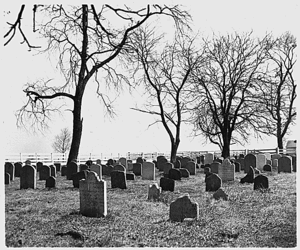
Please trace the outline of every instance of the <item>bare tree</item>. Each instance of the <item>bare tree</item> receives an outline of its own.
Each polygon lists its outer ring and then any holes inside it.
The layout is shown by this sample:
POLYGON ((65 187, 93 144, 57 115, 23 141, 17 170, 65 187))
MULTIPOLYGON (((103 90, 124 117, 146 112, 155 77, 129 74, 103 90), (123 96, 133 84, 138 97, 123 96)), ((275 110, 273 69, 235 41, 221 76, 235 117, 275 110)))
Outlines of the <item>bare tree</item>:
POLYGON ((208 140, 212 143, 218 145, 222 152, 224 158, 230 156, 230 145, 237 143, 244 144, 253 130, 256 135, 259 135, 256 129, 259 128, 263 116, 260 105, 256 102, 258 97, 257 92, 259 83, 258 78, 264 70, 264 65, 267 55, 267 49, 266 44, 267 36, 260 40, 253 39, 251 33, 247 33, 240 35, 236 33, 231 35, 215 37, 211 40, 206 40, 206 65, 197 69, 193 74, 194 82, 194 87, 191 91, 191 96, 198 101, 190 109, 192 113, 191 122, 194 123, 196 136, 199 131, 208 140))
POLYGON ((177 150, 180 143, 180 135, 181 127, 186 110, 186 106, 185 89, 188 84, 191 73, 199 62, 200 56, 197 56, 197 52, 194 47, 194 40, 183 33, 176 34, 174 43, 166 45, 160 54, 159 49, 162 46, 160 42, 162 37, 155 37, 153 30, 143 29, 138 29, 132 43, 135 47, 135 55, 130 57, 133 63, 136 62, 135 74, 141 76, 136 80, 145 86, 146 95, 149 96, 145 105, 144 109, 134 108, 134 110, 157 116, 156 120, 152 125, 158 122, 161 122, 170 139, 171 145, 171 152, 170 161, 175 163, 177 150))
POLYGON ((52 146, 55 152, 61 153, 65 153, 70 149, 72 136, 71 133, 68 128, 63 128, 60 133, 61 134, 56 135, 53 143, 52 146))
POLYGON ((100 84, 98 76, 100 70, 110 88, 120 86, 122 82, 130 83, 125 76, 119 73, 111 64, 118 56, 128 42, 128 38, 132 35, 133 31, 145 23, 151 16, 158 15, 170 16, 179 30, 186 25, 190 16, 187 12, 183 11, 177 6, 172 7, 156 5, 149 5, 145 8, 137 10, 133 10, 128 7, 120 8, 115 8, 107 4, 102 6, 101 10, 98 13, 95 6, 82 5, 81 7, 71 6, 65 8, 61 5, 53 5, 43 7, 44 17, 49 20, 39 25, 39 31, 48 41, 47 48, 43 51, 57 56, 59 69, 64 76, 65 82, 58 86, 47 81, 41 81, 34 83, 28 83, 24 91, 28 97, 28 101, 19 111, 17 115, 18 119, 18 124, 23 124, 28 118, 32 118, 33 123, 45 126, 50 118, 51 111, 61 111, 60 107, 54 107, 54 100, 63 98, 70 100, 73 104, 73 122, 72 141, 68 159, 68 162, 77 158, 79 150, 82 132, 83 120, 81 112, 82 105, 82 101, 87 84, 92 81, 96 82, 97 86, 97 96, 101 98, 109 114, 113 114, 113 110, 109 98, 100 91, 100 84), (118 18, 121 28, 113 28, 109 18, 118 18))
POLYGON ((293 73, 296 60, 295 56, 296 38, 288 32, 275 39, 271 38, 269 41, 270 50, 268 52, 268 72, 263 76, 261 80, 264 84, 259 85, 261 92, 261 96, 260 101, 266 112, 268 117, 266 127, 262 128, 262 132, 269 135, 273 135, 277 137, 277 144, 278 148, 283 149, 283 142, 284 136, 288 134, 291 125, 295 125, 296 114, 295 101, 297 96, 296 89, 297 86, 294 80, 293 73))

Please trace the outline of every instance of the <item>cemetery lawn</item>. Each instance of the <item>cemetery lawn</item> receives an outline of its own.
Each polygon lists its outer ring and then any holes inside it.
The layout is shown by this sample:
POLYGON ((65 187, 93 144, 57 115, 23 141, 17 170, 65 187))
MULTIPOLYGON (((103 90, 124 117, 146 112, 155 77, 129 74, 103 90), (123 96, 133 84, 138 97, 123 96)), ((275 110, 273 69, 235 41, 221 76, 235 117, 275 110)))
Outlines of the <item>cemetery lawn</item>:
MULTIPOLYGON (((242 172, 236 174, 234 182, 223 183, 223 188, 229 196, 229 201, 217 201, 212 198, 213 192, 205 192, 204 174, 197 169, 197 174, 181 181, 175 181, 175 192, 163 192, 160 201, 148 201, 148 186, 152 181, 142 180, 139 175, 135 181, 127 181, 127 190, 111 189, 110 177, 103 177, 107 182, 107 201, 108 215, 103 218, 91 218, 82 216, 79 212, 79 189, 73 188, 72 181, 60 176, 60 171, 56 181, 57 189, 45 189, 45 181, 37 180, 37 189, 20 190, 19 178, 15 179, 10 185, 5 185, 5 241, 7 247, 283 247, 296 247, 296 173, 264 173, 269 179, 270 190, 264 191, 253 191, 253 184, 239 184, 240 179, 246 175, 242 172), (172 201, 185 193, 190 194, 191 200, 198 203, 200 212, 199 220, 188 219, 182 222, 173 222, 169 220, 169 206, 172 201)), ((156 181, 158 184, 162 173, 157 171, 156 176, 156 181)))

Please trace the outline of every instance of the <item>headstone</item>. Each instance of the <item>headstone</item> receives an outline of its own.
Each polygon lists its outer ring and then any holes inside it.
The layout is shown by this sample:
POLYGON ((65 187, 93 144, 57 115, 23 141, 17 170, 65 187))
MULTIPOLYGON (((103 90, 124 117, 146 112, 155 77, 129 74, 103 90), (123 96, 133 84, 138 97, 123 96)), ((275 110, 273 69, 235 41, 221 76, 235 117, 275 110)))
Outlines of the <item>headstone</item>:
POLYGON ((159 197, 162 191, 162 188, 157 185, 159 184, 155 183, 152 183, 154 184, 150 184, 148 190, 148 200, 152 200, 156 201, 159 200, 159 197))
POLYGON ((261 189, 267 189, 269 188, 269 184, 268 179, 266 176, 262 175, 257 175, 259 176, 255 177, 254 182, 254 190, 261 189))
POLYGON ((271 165, 272 165, 272 161, 268 159, 266 160, 266 164, 271 165))
POLYGON ((207 174, 212 172, 210 167, 205 167, 204 170, 204 174, 207 175, 207 174))
POLYGON ((126 180, 135 180, 135 174, 133 173, 126 173, 126 180))
POLYGON ((238 158, 237 160, 236 158, 236 162, 240 163, 240 169, 243 170, 244 170, 244 160, 246 159, 242 158, 238 158))
POLYGON ((254 182, 254 178, 255 174, 254 170, 252 166, 251 167, 250 165, 249 170, 246 176, 242 178, 240 182, 243 183, 252 183, 254 182))
POLYGON ((278 160, 281 156, 280 154, 279 154, 272 154, 271 157, 272 162, 275 158, 276 159, 278 160))
POLYGON ((282 172, 291 173, 292 173, 292 161, 291 157, 287 156, 282 156, 282 157, 278 159, 278 173, 282 172))
POLYGON ((61 170, 61 163, 54 163, 55 169, 56 167, 56 172, 60 172, 61 170))
POLYGON ((259 169, 256 168, 252 168, 254 169, 254 173, 257 175, 261 173, 259 169))
POLYGON ((111 176, 111 173, 114 169, 115 168, 111 165, 102 165, 102 175, 109 176, 111 176))
POLYGON ((263 171, 268 171, 272 172, 272 166, 268 164, 266 164, 265 166, 264 164, 263 171))
MULTIPOLYGON (((91 160, 87 160, 85 164, 86 165, 89 167, 93 164, 93 161, 91 160)), ((82 169, 84 170, 79 170, 82 171, 87 169, 82 169)))
POLYGON ((173 192, 175 187, 175 181, 173 179, 169 179, 169 178, 162 177, 160 180, 160 187, 161 187, 163 191, 169 191, 173 192))
POLYGON ((88 170, 84 170, 73 174, 71 178, 72 178, 73 183, 73 187, 75 188, 79 188, 79 183, 81 179, 86 179, 89 171, 88 170))
POLYGON ((56 167, 54 165, 50 165, 50 176, 56 177, 56 167))
POLYGON ((181 177, 184 178, 189 178, 190 176, 190 174, 188 170, 184 168, 179 168, 180 174, 181 172, 181 177))
POLYGON ((222 182, 233 181, 234 181, 235 173, 235 165, 231 163, 229 159, 227 159, 229 158, 225 159, 219 169, 218 174, 221 179, 222 179, 222 182))
POLYGON ((22 163, 20 162, 16 162, 15 164, 14 162, 15 172, 15 177, 20 177, 20 172, 22 167, 22 163))
POLYGON ((101 161, 102 160, 98 159, 96 160, 96 164, 101 165, 101 161))
POLYGON ((107 166, 108 165, 114 166, 114 160, 113 159, 109 159, 107 162, 107 166))
POLYGON ((214 159, 214 155, 212 153, 209 153, 205 154, 204 162, 204 166, 205 164, 209 164, 213 163, 214 159))
POLYGON ((223 160, 223 159, 218 158, 213 161, 216 162, 217 162, 222 164, 223 160))
POLYGON ((126 172, 126 170, 125 166, 121 165, 122 164, 118 164, 114 166, 113 170, 117 171, 121 171, 126 172))
POLYGON ((154 163, 150 162, 143 162, 142 169, 142 179, 145 180, 155 180, 155 168, 154 163))
POLYGON ((220 177, 216 174, 214 173, 210 173, 206 178, 206 190, 204 191, 217 191, 222 185, 222 181, 220 177))
POLYGON ((260 170, 262 170, 264 165, 266 165, 266 156, 263 154, 258 154, 257 157, 257 163, 256 168, 260 170))
POLYGON ((163 165, 167 162, 169 161, 163 156, 158 156, 157 159, 157 167, 159 171, 163 171, 163 165))
POLYGON ((169 178, 175 180, 181 180, 181 174, 180 170, 174 168, 170 170, 169 171, 169 178))
POLYGON ((5 185, 9 185, 10 183, 10 174, 6 172, 5 173, 5 185))
MULTIPOLYGON (((87 178, 80 180, 79 184, 80 200, 80 212, 83 216, 92 217, 105 217, 107 214, 107 192, 106 181, 100 180, 98 175, 95 172, 91 171, 87 174, 87 178)), ((120 172, 123 174, 124 176, 124 172, 120 172)))
POLYGON ((123 165, 127 171, 128 168, 127 161, 127 159, 123 157, 122 157, 119 159, 119 164, 123 165))
POLYGON ((219 170, 219 169, 221 166, 222 165, 218 162, 214 162, 210 164, 210 168, 212 173, 218 174, 219 170))
POLYGON ((164 174, 168 174, 167 175, 169 174, 169 170, 173 168, 173 164, 168 162, 166 162, 165 164, 164 162, 163 168, 164 174))
POLYGON ((111 188, 117 188, 126 189, 127 187, 126 176, 124 171, 114 170, 111 173, 111 188))
POLYGON ((183 157, 181 160, 181 168, 186 168, 187 165, 189 161, 191 161, 193 160, 189 157, 183 157))
POLYGON ((204 166, 204 162, 205 156, 204 155, 200 155, 200 164, 203 164, 204 166))
POLYGON ((217 200, 222 199, 226 201, 228 200, 228 196, 224 191, 222 188, 220 188, 213 194, 213 198, 217 200))
POLYGON ((277 171, 278 167, 278 159, 273 159, 272 162, 272 169, 276 169, 277 171))
POLYGON ((25 165, 31 165, 32 164, 31 160, 27 159, 25 162, 25 165))
POLYGON ((235 172, 240 172, 241 168, 240 163, 238 162, 234 162, 235 168, 235 172))
POLYGON ((73 174, 78 172, 79 170, 79 168, 76 162, 72 161, 68 163, 67 166, 67 170, 66 177, 67 175, 67 180, 71 180, 73 174))
POLYGON ((180 159, 176 159, 176 161, 174 167, 175 168, 180 169, 181 167, 181 163, 180 159))
POLYGON ((43 165, 43 163, 41 162, 37 162, 36 164, 37 168, 37 171, 38 173, 43 165))
POLYGON ((62 166, 61 169, 61 176, 66 176, 67 172, 67 166, 62 166))
POLYGON ((136 164, 137 163, 143 164, 144 161, 142 157, 138 157, 136 160, 136 164))
POLYGON ((196 163, 192 161, 189 161, 186 165, 186 166, 185 168, 189 171, 190 175, 195 175, 196 173, 196 163))
POLYGON ((292 156, 292 161, 293 171, 296 172, 296 166, 297 164, 296 161, 297 163, 296 156, 292 156))
POLYGON ((251 165, 254 169, 256 166, 256 156, 253 154, 248 154, 245 156, 244 165, 244 172, 247 173, 248 173, 249 169, 249 168, 251 165))
POLYGON ((141 174, 142 168, 142 164, 140 163, 134 163, 133 166, 133 172, 136 176, 140 176, 141 174))
POLYGON ((245 157, 244 154, 239 154, 239 158, 244 158, 245 157))
POLYGON ((264 153, 264 154, 266 158, 266 160, 271 160, 271 154, 269 153, 264 153))
POLYGON ((133 163, 131 162, 127 162, 128 167, 128 171, 133 171, 133 163))
POLYGON ((51 170, 49 166, 45 165, 44 165, 40 167, 39 178, 39 180, 47 180, 51 175, 51 170))
POLYGON ((21 168, 20 177, 20 189, 27 189, 29 188, 36 189, 36 170, 33 166, 27 165, 25 165, 25 166, 21 168))
POLYGON ((192 202, 188 194, 178 198, 170 204, 170 220, 173 221, 181 222, 186 218, 194 218, 197 220, 199 217, 199 207, 198 203, 194 202, 192 202))
POLYGON ((102 166, 98 164, 92 164, 90 167, 90 171, 92 171, 96 173, 99 177, 99 179, 102 179, 102 166))
POLYGON ((5 162, 5 172, 9 173, 10 175, 10 180, 13 181, 15 176, 15 166, 10 162, 5 162))
POLYGON ((88 166, 87 164, 80 164, 79 167, 79 173, 81 171, 88 170, 88 169, 91 165, 88 166))
POLYGON ((55 188, 56 186, 56 178, 52 176, 51 176, 46 180, 45 187, 48 188, 55 188))

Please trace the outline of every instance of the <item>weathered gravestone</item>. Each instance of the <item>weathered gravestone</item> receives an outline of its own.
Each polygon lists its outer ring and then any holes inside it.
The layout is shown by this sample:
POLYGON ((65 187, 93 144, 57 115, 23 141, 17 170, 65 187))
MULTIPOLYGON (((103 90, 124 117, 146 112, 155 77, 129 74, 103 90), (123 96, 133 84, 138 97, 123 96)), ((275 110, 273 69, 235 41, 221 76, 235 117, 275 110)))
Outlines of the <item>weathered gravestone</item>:
POLYGON ((186 165, 186 166, 185 168, 189 171, 190 175, 195 175, 196 173, 196 163, 192 161, 189 161, 186 165))
POLYGON ((5 162, 5 172, 9 173, 10 175, 10 180, 13 181, 15 176, 15 166, 10 162, 5 162))
POLYGON ((272 172, 272 166, 268 164, 267 164, 263 166, 263 171, 268 171, 272 172))
POLYGON ((235 167, 235 172, 240 172, 241 168, 241 167, 240 163, 235 161, 234 163, 235 167))
POLYGON ((186 168, 186 167, 188 163, 189 162, 193 160, 189 157, 186 156, 184 157, 180 160, 181 162, 181 168, 186 168))
POLYGON ((39 178, 39 180, 44 180, 48 179, 51 175, 51 170, 49 166, 45 165, 44 165, 40 167, 39 178))
POLYGON ((56 186, 56 178, 52 176, 51 176, 46 180, 45 187, 48 188, 55 188, 56 186))
POLYGON ((155 183, 152 183, 154 184, 150 184, 148 190, 148 200, 155 200, 153 201, 159 200, 160 195, 162 191, 162 188, 157 185, 159 184, 155 183))
POLYGON ((50 167, 50 176, 56 177, 56 167, 53 165, 48 166, 50 167))
POLYGON ((10 183, 10 174, 6 172, 5 175, 5 185, 9 185, 10 183))
POLYGON ((162 177, 160 180, 160 187, 161 187, 163 191, 169 191, 173 192, 175 187, 175 181, 173 179, 169 179, 169 178, 162 177))
POLYGON ((278 170, 278 159, 273 159, 272 162, 272 169, 278 170))
POLYGON ((257 175, 259 176, 255 177, 254 182, 254 190, 261 189, 268 189, 269 187, 269 182, 267 177, 263 175, 257 175))
POLYGON ((67 172, 67 166, 62 166, 61 169, 61 176, 66 176, 67 172))
POLYGON ((170 170, 169 171, 169 178, 175 180, 181 180, 181 174, 180 170, 174 168, 170 170))
POLYGON ((135 174, 133 173, 126 173, 126 180, 135 180, 135 174))
POLYGON ((145 180, 155 180, 155 167, 154 163, 150 162, 143 162, 142 169, 142 179, 145 180))
POLYGON ((111 173, 114 169, 115 168, 111 165, 101 165, 102 167, 102 175, 106 176, 110 176, 111 173))
POLYGON ((20 172, 22 167, 22 163, 20 162, 16 162, 15 164, 14 162, 15 173, 15 177, 20 177, 20 172))
POLYGON ((122 164, 118 164, 114 166, 113 170, 116 171, 121 171, 126 172, 126 170, 125 166, 121 165, 122 164))
POLYGON ((242 178, 240 182, 243 183, 253 183, 254 181, 254 177, 255 175, 254 170, 252 166, 250 166, 248 172, 246 176, 242 178))
POLYGON ((173 164, 168 162, 167 162, 163 164, 163 168, 164 174, 168 175, 169 174, 169 170, 173 168, 173 164))
POLYGON ((250 165, 251 166, 254 168, 256 168, 256 156, 253 154, 248 154, 245 156, 244 163, 244 172, 247 173, 248 173, 249 169, 250 165))
POLYGON ((37 168, 37 172, 40 172, 40 170, 43 165, 43 163, 41 162, 37 162, 36 164, 37 168))
POLYGON ((292 173, 292 161, 290 156, 282 156, 282 157, 278 159, 278 173, 282 172, 291 173, 292 173))
POLYGON ((169 216, 170 214, 170 220, 173 221, 181 222, 186 218, 194 218, 197 220, 199 217, 199 207, 198 203, 194 202, 192 202, 188 194, 185 195, 180 197, 174 201, 170 204, 170 211, 169 216))
MULTIPOLYGON (((107 192, 106 181, 100 180, 98 175, 95 172, 91 171, 87 174, 87 178, 80 180, 79 184, 80 200, 80 212, 83 216, 92 217, 105 217, 107 214, 107 192)), ((124 172, 120 172, 123 174, 124 176, 124 172)))
POLYGON ((219 169, 221 166, 222 165, 218 162, 214 162, 210 164, 210 168, 212 173, 218 174, 219 170, 219 169))
POLYGON ((228 200, 228 196, 224 191, 222 188, 220 188, 213 194, 213 198, 217 200, 222 199, 226 201, 228 200))
POLYGON ((56 172, 60 172, 61 170, 61 163, 54 163, 55 169, 56 167, 56 172))
POLYGON ((224 160, 222 164, 219 168, 218 173, 219 176, 222 180, 222 182, 233 181, 235 176, 235 165, 231 163, 229 159, 228 158, 224 160))
POLYGON ((90 171, 92 171, 96 173, 99 177, 99 179, 102 179, 102 166, 98 164, 92 164, 90 167, 90 171))
POLYGON ((80 164, 79 167, 79 173, 81 171, 88 170, 88 169, 91 165, 88 166, 87 164, 80 164))
POLYGON ((164 157, 166 156, 158 156, 157 159, 157 167, 159 171, 163 171, 163 167, 166 162, 168 162, 168 160, 164 157))
POLYGON ((128 170, 129 171, 133 171, 133 163, 128 161, 127 160, 128 170))
POLYGON ((263 154, 258 154, 257 157, 257 163, 256 168, 260 170, 262 170, 264 165, 266 165, 266 156, 263 154))
POLYGON ((237 161, 236 162, 240 163, 240 169, 243 170, 244 170, 244 158, 239 158, 235 160, 237 161))
POLYGON ((213 173, 208 173, 206 176, 205 180, 206 186, 206 190, 204 191, 217 191, 222 185, 222 181, 221 179, 217 174, 213 173))
POLYGON ((26 166, 22 167, 20 174, 20 189, 27 189, 29 188, 36 189, 36 170, 34 167, 29 165, 24 165, 26 166))
POLYGON ((127 159, 123 157, 122 156, 119 160, 119 164, 125 167, 125 170, 128 170, 127 159))
POLYGON ((72 174, 71 179, 72 177, 73 187, 75 188, 79 188, 79 183, 81 179, 86 179, 87 177, 88 172, 91 172, 88 170, 85 170, 72 174))
POLYGON ((184 168, 179 168, 180 174, 181 172, 181 177, 184 178, 189 178, 190 176, 190 174, 188 170, 184 168))
POLYGON ((72 161, 68 163, 67 166, 67 170, 66 177, 67 175, 67 180, 71 180, 72 179, 72 175, 78 172, 79 170, 79 168, 76 162, 72 161))
POLYGON ((114 170, 111 173, 111 188, 114 188, 127 189, 126 175, 124 171, 114 170))
POLYGON ((205 164, 209 164, 213 163, 214 159, 214 155, 212 153, 209 153, 205 154, 204 162, 204 166, 205 164))
POLYGON ((133 166, 133 172, 136 176, 140 176, 141 174, 142 168, 142 164, 140 163, 134 163, 133 166))

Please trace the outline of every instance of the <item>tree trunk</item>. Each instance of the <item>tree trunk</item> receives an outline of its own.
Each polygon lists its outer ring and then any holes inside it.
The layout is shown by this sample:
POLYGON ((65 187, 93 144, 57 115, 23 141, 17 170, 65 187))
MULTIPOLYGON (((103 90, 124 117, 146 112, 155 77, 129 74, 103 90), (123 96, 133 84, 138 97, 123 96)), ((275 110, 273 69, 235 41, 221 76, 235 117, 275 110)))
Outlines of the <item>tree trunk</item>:
POLYGON ((283 137, 281 135, 277 135, 277 146, 279 149, 283 149, 283 137))
POLYGON ((223 141, 222 156, 224 159, 228 157, 230 157, 230 136, 226 133, 224 134, 223 135, 223 141))
POLYGON ((177 151, 179 146, 179 142, 172 142, 171 145, 171 151, 170 162, 174 164, 176 163, 176 159, 177 151))

